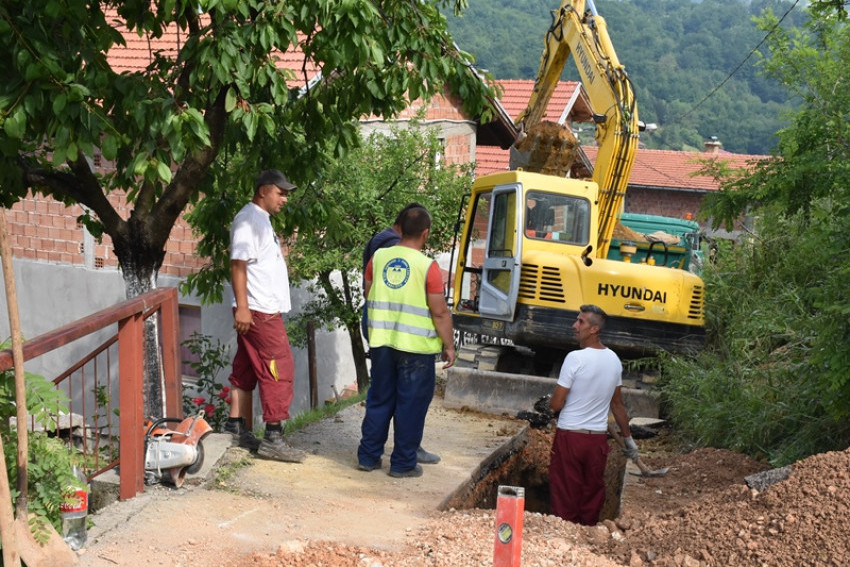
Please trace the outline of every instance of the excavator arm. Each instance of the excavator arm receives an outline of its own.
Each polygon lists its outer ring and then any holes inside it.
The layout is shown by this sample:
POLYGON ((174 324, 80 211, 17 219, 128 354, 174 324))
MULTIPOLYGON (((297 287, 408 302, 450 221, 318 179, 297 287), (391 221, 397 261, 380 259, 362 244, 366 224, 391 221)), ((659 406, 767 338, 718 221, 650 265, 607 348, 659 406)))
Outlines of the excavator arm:
POLYGON ((592 0, 564 0, 558 11, 553 13, 553 22, 545 36, 545 45, 537 78, 528 106, 517 119, 520 136, 511 151, 511 168, 563 176, 567 176, 580 146, 567 127, 542 121, 545 110, 557 85, 567 60, 572 55, 591 103, 599 149, 592 178, 600 187, 597 257, 606 258, 619 212, 621 208, 638 145, 639 124, 637 107, 631 82, 612 45, 604 18, 598 14, 592 0))

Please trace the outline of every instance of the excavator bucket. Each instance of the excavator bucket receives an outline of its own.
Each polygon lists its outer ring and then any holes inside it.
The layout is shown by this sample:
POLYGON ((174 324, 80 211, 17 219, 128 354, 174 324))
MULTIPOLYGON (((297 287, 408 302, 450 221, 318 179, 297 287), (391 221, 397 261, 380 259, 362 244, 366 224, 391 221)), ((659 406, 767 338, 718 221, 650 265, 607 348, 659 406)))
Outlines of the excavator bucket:
POLYGON ((510 149, 510 168, 564 177, 568 177, 572 166, 578 157, 579 143, 568 127, 554 122, 542 121, 522 134, 510 149))

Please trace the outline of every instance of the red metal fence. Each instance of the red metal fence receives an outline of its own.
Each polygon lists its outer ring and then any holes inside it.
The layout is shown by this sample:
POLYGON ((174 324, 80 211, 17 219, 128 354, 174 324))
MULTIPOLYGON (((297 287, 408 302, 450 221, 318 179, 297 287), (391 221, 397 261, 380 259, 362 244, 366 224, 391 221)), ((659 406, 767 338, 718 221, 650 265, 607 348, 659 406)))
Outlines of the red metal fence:
MULTIPOLYGON (((76 432, 69 440, 76 439, 76 449, 85 452, 88 477, 93 477, 120 464, 120 499, 129 499, 144 491, 144 353, 145 320, 158 314, 159 344, 164 375, 165 417, 182 417, 182 386, 180 372, 178 297, 176 288, 160 288, 121 303, 24 342, 23 357, 25 362, 116 325, 118 331, 52 381, 69 396, 68 433, 76 432), (113 393, 117 388, 118 406, 113 403, 113 393)), ((0 372, 14 368, 12 350, 0 350, 0 372)))

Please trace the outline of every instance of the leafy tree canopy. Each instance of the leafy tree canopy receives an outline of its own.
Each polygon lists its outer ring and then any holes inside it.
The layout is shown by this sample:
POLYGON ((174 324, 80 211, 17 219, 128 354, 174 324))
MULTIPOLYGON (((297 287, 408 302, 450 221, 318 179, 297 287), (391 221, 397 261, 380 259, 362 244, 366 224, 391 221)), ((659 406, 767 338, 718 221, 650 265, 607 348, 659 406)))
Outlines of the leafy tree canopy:
MULTIPOLYGON (((760 63, 768 75, 775 78, 803 102, 780 134, 775 158, 759 166, 751 175, 724 184, 721 191, 708 197, 708 212, 716 219, 729 221, 745 212, 755 220, 751 239, 721 253, 719 265, 706 273, 707 327, 713 349, 696 361, 678 360, 668 367, 670 379, 666 388, 681 433, 698 443, 742 450, 783 465, 821 451, 846 449, 850 441, 850 304, 846 290, 850 267, 847 251, 850 246, 850 86, 847 70, 850 65, 850 36, 844 14, 826 3, 811 11, 812 19, 801 28, 777 31, 769 36, 767 56, 760 63)), ((769 14, 758 22, 763 29, 776 28, 776 16, 769 14)))
POLYGON ((250 0, 176 0, 152 3, 146 0, 10 0, 0 5, 0 44, 6 56, 0 62, 0 186, 3 204, 8 206, 31 190, 86 207, 85 223, 95 235, 110 235, 131 294, 150 286, 161 263, 164 244, 174 223, 188 203, 196 203, 207 194, 219 197, 222 187, 248 184, 258 169, 277 166, 302 185, 314 177, 319 163, 357 144, 356 119, 370 114, 393 117, 412 100, 447 89, 461 98, 470 117, 486 112, 486 96, 494 93, 468 66, 468 57, 454 46, 438 8, 448 2, 393 2, 298 0, 293 2, 250 0), (117 73, 108 54, 123 43, 125 29, 149 41, 148 66, 142 70, 117 73), (279 55, 293 48, 322 70, 322 80, 305 87, 309 75, 280 69, 279 55), (114 191, 126 196, 132 207, 127 219, 108 198, 114 191), (115 166, 106 173, 95 171, 93 161, 102 158, 115 166), (162 40, 172 51, 153 49, 162 40))
MULTIPOLYGON (((276 166, 301 185, 307 185, 327 159, 340 155, 358 143, 356 119, 371 115, 393 117, 413 100, 446 90, 458 96, 470 118, 487 112, 487 97, 495 94, 468 65, 468 56, 455 47, 439 9, 452 5, 447 1, 399 2, 304 0, 5 0, 0 6, 0 121, 0 205, 9 206, 31 191, 85 207, 82 221, 95 236, 110 236, 130 298, 154 287, 171 229, 186 207, 206 200, 225 201, 239 197, 231 189, 249 186, 257 171, 276 166), (118 72, 110 55, 126 41, 122 33, 137 34, 148 46, 145 69, 118 72), (278 62, 288 50, 303 57, 300 72, 283 70, 278 62), (310 66, 321 68, 321 80, 308 83, 310 66), (105 171, 94 167, 101 159, 107 161, 105 171)), ((161 415, 162 392, 155 347, 146 349, 146 414, 161 415)), ((310 231, 312 209, 290 219, 310 231)), ((147 325, 148 345, 155 345, 154 327, 147 325)), ((218 231, 231 218, 216 218, 218 231)))

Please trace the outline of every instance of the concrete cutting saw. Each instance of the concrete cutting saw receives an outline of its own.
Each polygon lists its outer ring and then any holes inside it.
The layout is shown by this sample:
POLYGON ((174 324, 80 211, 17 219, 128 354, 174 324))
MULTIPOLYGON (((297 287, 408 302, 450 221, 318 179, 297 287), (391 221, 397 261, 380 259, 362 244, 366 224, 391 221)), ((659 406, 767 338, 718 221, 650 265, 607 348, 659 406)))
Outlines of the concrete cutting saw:
POLYGON ((156 419, 150 418, 145 421, 145 484, 149 485, 163 482, 171 484, 178 488, 182 486, 186 475, 196 473, 201 469, 204 459, 203 440, 212 430, 201 411, 197 415, 183 419, 165 417, 156 419), (177 424, 173 428, 168 424, 177 424))

